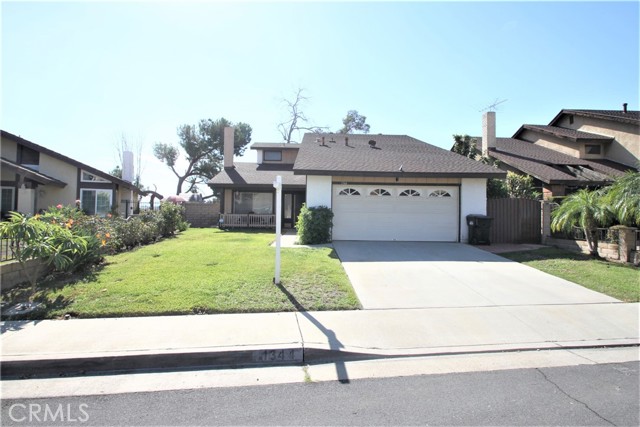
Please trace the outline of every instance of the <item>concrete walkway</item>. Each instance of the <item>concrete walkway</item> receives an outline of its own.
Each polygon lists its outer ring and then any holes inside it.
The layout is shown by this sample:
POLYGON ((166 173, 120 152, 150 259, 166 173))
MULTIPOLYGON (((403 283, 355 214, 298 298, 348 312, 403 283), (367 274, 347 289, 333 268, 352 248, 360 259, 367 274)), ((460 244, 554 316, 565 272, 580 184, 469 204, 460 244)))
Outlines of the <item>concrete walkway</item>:
POLYGON ((2 323, 2 377, 70 375, 99 372, 194 368, 199 367, 296 364, 364 358, 475 353, 502 351, 636 345, 640 343, 638 328, 639 304, 601 303, 590 304, 397 310, 364 310, 360 311, 217 315, 97 319, 2 323))

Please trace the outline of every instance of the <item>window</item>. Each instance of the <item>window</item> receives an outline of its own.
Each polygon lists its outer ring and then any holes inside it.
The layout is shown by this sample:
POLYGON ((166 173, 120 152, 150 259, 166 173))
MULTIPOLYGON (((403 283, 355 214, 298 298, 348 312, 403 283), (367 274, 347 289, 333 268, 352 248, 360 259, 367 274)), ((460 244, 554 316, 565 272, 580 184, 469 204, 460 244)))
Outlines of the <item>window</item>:
POLYGON ((20 163, 21 165, 37 171, 39 170, 39 152, 30 148, 24 146, 20 146, 19 157, 20 155, 20 163))
POLYGON ((585 144, 585 150, 586 154, 591 155, 600 155, 601 153, 601 145, 597 144, 585 144))
POLYGON ((1 193, 0 210, 3 216, 9 212, 15 210, 14 204, 15 196, 14 198, 15 190, 13 187, 1 187, 1 193))
POLYGON ((451 197, 450 193, 444 190, 435 190, 429 194, 429 197, 451 197))
POLYGON ((236 214, 247 214, 251 213, 256 214, 273 214, 273 194, 270 192, 234 192, 234 197, 233 212, 236 214))
POLYGON ((267 161, 282 161, 282 151, 273 151, 265 150, 264 153, 264 160, 267 161))
POLYGON ((391 195, 389 191, 386 190, 381 188, 377 188, 379 189, 375 189, 370 192, 370 196, 389 196, 391 195))
POLYGON ((421 194, 417 191, 412 189, 408 189, 403 191, 398 195, 402 196, 417 197, 421 196, 419 195, 421 194))
POLYGON ((84 171, 82 171, 81 177, 81 181, 84 182, 103 182, 107 183, 111 181, 109 181, 98 176, 94 174, 84 171))
POLYGON ((112 190, 102 189, 82 189, 80 198, 81 202, 81 208, 89 215, 105 216, 111 211, 112 203, 112 190))
POLYGON ((356 189, 350 188, 346 188, 339 192, 339 195, 346 196, 359 196, 360 194, 356 189))

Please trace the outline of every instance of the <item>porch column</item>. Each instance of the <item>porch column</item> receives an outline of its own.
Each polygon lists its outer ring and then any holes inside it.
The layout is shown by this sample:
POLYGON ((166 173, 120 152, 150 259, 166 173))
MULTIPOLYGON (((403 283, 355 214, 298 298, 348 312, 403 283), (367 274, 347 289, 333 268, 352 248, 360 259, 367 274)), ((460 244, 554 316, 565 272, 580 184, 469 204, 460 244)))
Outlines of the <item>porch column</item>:
POLYGON ((637 229, 629 227, 623 226, 615 226, 611 229, 616 229, 619 234, 618 241, 619 253, 619 257, 620 261, 625 262, 632 262, 631 253, 633 251, 635 251, 636 245, 636 233, 635 233, 637 229))

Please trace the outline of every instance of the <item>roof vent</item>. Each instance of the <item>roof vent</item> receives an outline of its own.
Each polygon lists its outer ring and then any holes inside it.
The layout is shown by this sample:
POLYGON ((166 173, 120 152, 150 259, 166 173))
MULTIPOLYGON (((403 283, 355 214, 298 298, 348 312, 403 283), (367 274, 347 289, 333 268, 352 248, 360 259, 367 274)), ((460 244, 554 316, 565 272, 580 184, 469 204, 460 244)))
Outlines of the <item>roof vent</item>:
POLYGON ((331 139, 327 142, 332 143, 336 143, 336 142, 332 136, 331 139))
POLYGON ((623 103, 623 113, 627 113, 627 108, 628 104, 627 103, 623 103))
POLYGON ((349 138, 347 137, 345 137, 345 146, 349 146, 349 138))
POLYGON ((374 140, 369 140, 369 142, 368 143, 371 148, 375 148, 376 144, 376 141, 374 140))

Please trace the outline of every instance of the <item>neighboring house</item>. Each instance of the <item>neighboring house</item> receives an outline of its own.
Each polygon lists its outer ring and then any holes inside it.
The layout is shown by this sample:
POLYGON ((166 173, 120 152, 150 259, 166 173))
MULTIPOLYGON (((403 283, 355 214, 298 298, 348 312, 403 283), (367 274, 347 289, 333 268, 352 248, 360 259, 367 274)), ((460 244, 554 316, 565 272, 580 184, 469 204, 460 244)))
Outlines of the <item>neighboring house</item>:
MULTIPOLYGON (((259 152, 257 164, 233 163, 231 156, 225 155, 225 169, 210 181, 209 186, 224 192, 221 210, 225 223, 246 215, 245 224, 256 220, 258 211, 273 216, 275 191, 272 186, 276 176, 281 174, 283 181, 283 218, 289 225, 293 225, 301 204, 305 199, 308 206, 327 206, 334 212, 332 236, 334 240, 379 240, 467 242, 466 214, 486 214, 486 183, 488 178, 504 178, 505 172, 404 135, 306 134, 301 144, 255 144, 251 147, 259 152)), ((233 145, 225 141, 225 154, 233 153, 233 145)))
MULTIPOLYGON (((104 216, 114 210, 124 217, 129 216, 132 212, 140 190, 130 182, 118 178, 15 135, 5 131, 0 131, 1 143, 1 181, 2 191, 1 204, 2 218, 10 211, 16 211, 26 214, 34 214, 51 206, 61 205, 74 205, 80 199, 81 207, 86 213, 104 216)), ((133 176, 133 171, 123 171, 124 176, 133 176)))
POLYGON ((483 118, 483 138, 477 138, 478 145, 482 145, 484 155, 499 160, 501 168, 534 177, 545 198, 564 196, 580 188, 592 188, 610 184, 617 177, 623 175, 625 171, 637 169, 640 158, 640 112, 627 110, 626 103, 621 111, 601 110, 574 110, 564 109, 547 125, 522 125, 511 138, 495 138, 495 112, 487 112, 483 118))

